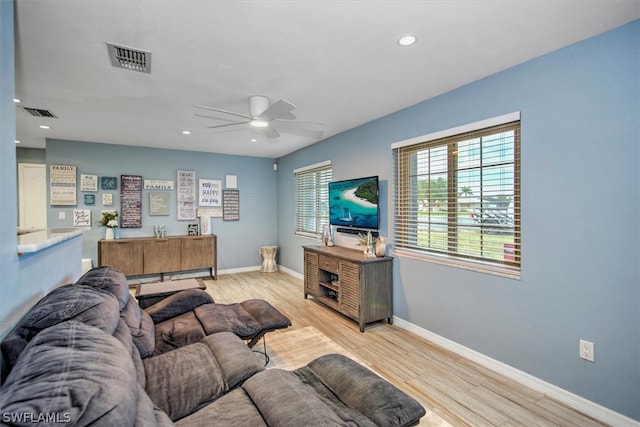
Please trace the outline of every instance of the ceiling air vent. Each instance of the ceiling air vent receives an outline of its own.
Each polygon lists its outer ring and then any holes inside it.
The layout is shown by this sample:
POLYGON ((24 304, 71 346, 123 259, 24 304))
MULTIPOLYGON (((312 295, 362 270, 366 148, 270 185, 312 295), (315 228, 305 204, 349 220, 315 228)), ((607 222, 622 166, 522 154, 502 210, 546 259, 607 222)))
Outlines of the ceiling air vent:
POLYGON ((129 47, 116 45, 111 43, 107 43, 108 50, 111 62, 114 67, 116 67, 139 72, 150 73, 151 67, 151 52, 129 47))
POLYGON ((35 117, 53 118, 57 118, 57 116, 50 111, 49 110, 26 107, 23 107, 24 110, 31 115, 35 117))

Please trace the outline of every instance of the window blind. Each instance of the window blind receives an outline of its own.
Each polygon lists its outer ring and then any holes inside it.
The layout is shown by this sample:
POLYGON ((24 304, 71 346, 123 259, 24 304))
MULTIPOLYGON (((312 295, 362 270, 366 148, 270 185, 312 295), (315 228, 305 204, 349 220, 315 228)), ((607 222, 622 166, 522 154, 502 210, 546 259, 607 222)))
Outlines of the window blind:
POLYGON ((418 256, 425 255, 438 257, 438 261, 519 278, 521 257, 520 172, 520 120, 505 123, 433 140, 394 146, 395 201, 395 245, 397 250, 406 251, 418 256))
POLYGON ((323 162, 309 167, 298 169, 294 171, 294 177, 295 233, 301 235, 312 237, 319 237, 322 233, 323 224, 329 224, 328 188, 328 184, 332 179, 332 170, 330 162, 323 162))

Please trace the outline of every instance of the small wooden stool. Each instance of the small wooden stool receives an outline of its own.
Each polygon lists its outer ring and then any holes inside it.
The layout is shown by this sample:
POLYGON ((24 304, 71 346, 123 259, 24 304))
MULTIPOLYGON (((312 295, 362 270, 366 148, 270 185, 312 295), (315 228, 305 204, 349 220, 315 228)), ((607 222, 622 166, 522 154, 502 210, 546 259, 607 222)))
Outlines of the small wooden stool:
POLYGON ((260 252, 263 257, 263 261, 261 271, 266 273, 277 272, 278 270, 277 264, 275 258, 277 252, 278 246, 264 246, 260 248, 260 252))

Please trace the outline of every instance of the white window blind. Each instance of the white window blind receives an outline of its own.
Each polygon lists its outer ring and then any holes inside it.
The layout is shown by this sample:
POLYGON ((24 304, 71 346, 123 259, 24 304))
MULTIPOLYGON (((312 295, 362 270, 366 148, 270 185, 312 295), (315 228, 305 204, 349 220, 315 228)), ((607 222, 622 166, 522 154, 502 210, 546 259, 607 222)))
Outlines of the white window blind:
POLYGON ((395 175, 395 244, 397 252, 419 257, 424 256, 435 261, 510 277, 519 277, 521 257, 520 221, 520 120, 510 122, 427 141, 394 145, 395 175))
POLYGON ((317 164, 295 170, 294 175, 295 233, 301 235, 312 237, 319 237, 322 233, 323 224, 329 224, 328 188, 328 184, 332 179, 332 170, 330 161, 317 164))

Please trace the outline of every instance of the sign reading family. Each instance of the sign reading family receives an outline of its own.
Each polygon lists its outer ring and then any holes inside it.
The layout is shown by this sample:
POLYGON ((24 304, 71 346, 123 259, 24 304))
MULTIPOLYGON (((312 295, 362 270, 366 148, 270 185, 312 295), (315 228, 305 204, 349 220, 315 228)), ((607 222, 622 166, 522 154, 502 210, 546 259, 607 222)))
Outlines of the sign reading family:
POLYGON ((174 190, 174 181, 168 180, 144 180, 144 190, 174 190))
POLYGON ((52 164, 50 167, 50 205, 76 205, 76 189, 77 185, 76 178, 76 166, 68 165, 56 165, 52 164))
POLYGON ((202 206, 215 207, 219 207, 222 205, 221 194, 221 188, 222 182, 221 180, 199 179, 199 205, 202 206))

